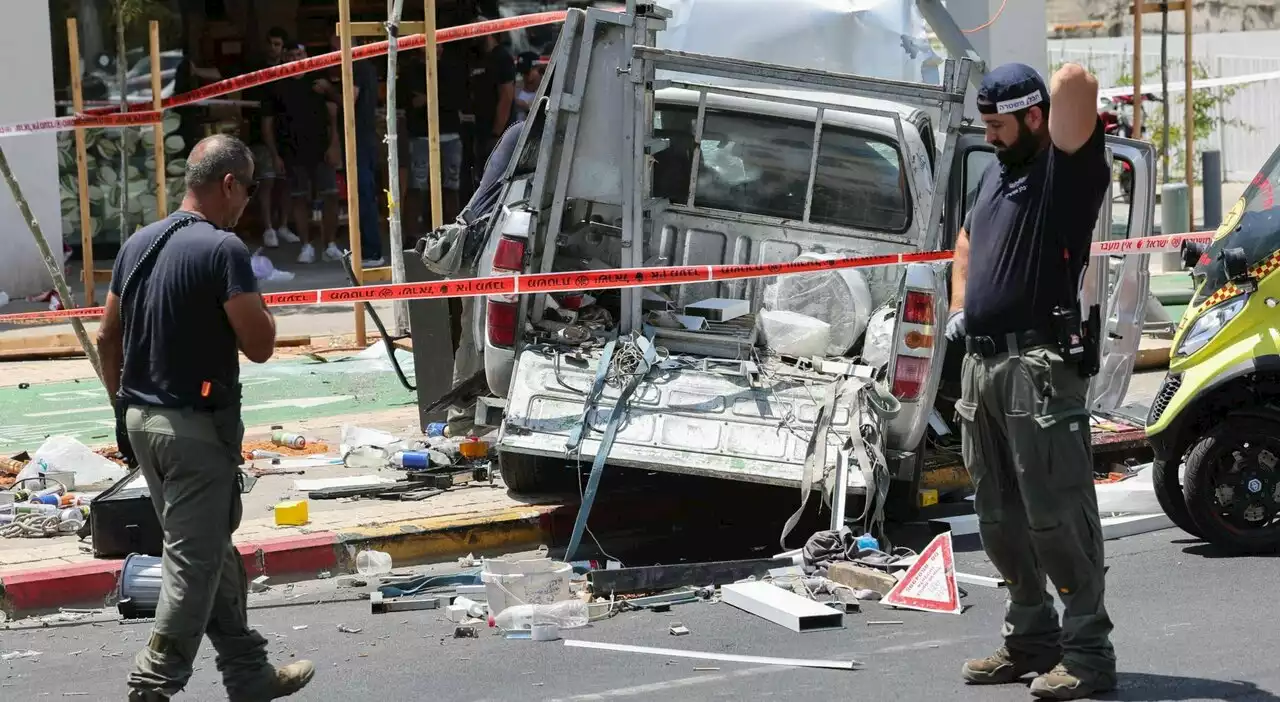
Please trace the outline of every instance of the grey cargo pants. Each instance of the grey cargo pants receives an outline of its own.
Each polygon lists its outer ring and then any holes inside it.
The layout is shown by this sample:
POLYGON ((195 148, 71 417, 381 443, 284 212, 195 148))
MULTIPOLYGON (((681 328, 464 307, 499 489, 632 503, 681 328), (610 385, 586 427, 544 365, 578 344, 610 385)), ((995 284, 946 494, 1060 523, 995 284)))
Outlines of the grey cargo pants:
POLYGON ((1104 605, 1104 546, 1092 473, 1091 434, 1086 402, 1088 382, 1050 346, 1036 346, 1019 351, 1011 344, 1012 352, 988 357, 970 353, 963 360, 962 398, 955 405, 963 426, 963 458, 976 487, 975 505, 985 551, 1008 585, 1009 599, 1002 633, 1012 656, 1038 660, 1060 656, 1074 673, 1114 677, 1116 662, 1109 636, 1113 626, 1104 605), (1046 574, 1053 583, 1065 608, 1060 623, 1052 595, 1046 591, 1046 574))
POLYGON ((240 452, 243 430, 238 411, 207 412, 131 406, 126 413, 127 430, 164 531, 162 586, 150 643, 135 657, 135 668, 128 678, 129 688, 173 695, 186 685, 203 635, 208 635, 217 653, 215 662, 231 700, 238 702, 270 699, 269 686, 275 671, 267 662, 265 638, 247 626, 247 579, 243 564, 231 538, 242 517, 239 476, 240 452))

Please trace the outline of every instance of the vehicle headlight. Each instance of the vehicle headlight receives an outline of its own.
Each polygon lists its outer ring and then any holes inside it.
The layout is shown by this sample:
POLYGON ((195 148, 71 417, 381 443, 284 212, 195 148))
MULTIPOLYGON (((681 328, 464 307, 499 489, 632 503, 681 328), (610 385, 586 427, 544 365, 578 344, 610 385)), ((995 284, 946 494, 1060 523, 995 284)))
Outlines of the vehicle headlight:
POLYGON ((1175 355, 1184 356, 1191 355, 1202 348, 1232 319, 1244 308, 1248 296, 1242 295, 1215 306, 1207 310, 1196 319, 1183 337, 1175 355))

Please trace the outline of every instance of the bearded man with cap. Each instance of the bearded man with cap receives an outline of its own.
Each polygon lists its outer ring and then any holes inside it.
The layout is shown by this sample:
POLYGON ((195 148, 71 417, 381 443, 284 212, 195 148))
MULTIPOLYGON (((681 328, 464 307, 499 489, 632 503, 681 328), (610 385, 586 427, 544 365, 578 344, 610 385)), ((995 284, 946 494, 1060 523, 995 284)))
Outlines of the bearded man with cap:
POLYGON ((1109 638, 1113 626, 1105 608, 1103 540, 1093 480, 1090 427, 1086 398, 1091 371, 1077 363, 1081 331, 1079 290, 1101 204, 1111 177, 1105 153, 1104 130, 1096 111, 1098 88, 1095 78, 1079 65, 1066 64, 1051 79, 1049 88, 1030 66, 1008 63, 988 73, 978 91, 978 109, 998 158, 982 175, 976 199, 956 240, 947 339, 965 345, 961 399, 955 405, 962 427, 964 460, 976 487, 975 505, 985 551, 1007 583, 1009 597, 1003 630, 1004 645, 988 658, 965 662, 961 675, 971 684, 1011 684, 1034 672, 1031 694, 1046 699, 1078 699, 1115 688, 1115 653, 1109 638), (1065 609, 1060 621, 1045 578, 1053 584, 1065 609))

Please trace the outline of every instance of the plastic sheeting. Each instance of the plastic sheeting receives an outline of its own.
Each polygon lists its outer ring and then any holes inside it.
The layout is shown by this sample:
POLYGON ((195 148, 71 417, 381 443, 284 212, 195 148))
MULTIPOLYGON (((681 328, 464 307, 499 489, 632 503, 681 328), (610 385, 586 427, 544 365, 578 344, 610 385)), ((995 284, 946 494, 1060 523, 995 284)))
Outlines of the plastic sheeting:
MULTIPOLYGON (((813 69, 856 74, 877 78, 934 83, 940 82, 938 67, 941 59, 929 49, 924 22, 913 0, 764 0, 666 0, 660 4, 674 13, 665 30, 658 34, 657 43, 660 48, 813 69)), ((700 77, 696 81, 728 85, 742 83, 725 79, 700 77)))
MULTIPOLYGON (((872 310, 872 296, 867 283, 860 271, 849 269, 840 270, 813 272, 801 275, 779 277, 766 288, 763 301, 764 307, 769 310, 794 312, 825 323, 830 327, 825 352, 814 355, 844 356, 864 332, 872 310)), ((832 260, 839 257, 831 254, 808 253, 797 257, 796 261, 832 260)))

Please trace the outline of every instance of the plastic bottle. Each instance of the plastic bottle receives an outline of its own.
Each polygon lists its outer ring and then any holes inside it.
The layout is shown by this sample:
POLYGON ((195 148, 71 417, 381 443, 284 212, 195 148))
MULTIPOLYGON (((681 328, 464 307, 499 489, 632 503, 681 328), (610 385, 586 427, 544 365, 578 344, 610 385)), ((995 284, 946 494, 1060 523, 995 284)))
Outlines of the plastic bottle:
POLYGON ((490 625, 503 630, 531 630, 534 624, 554 624, 560 629, 572 629, 586 626, 590 620, 586 603, 576 598, 550 604, 517 605, 506 608, 490 619, 490 625))
POLYGON ((54 504, 29 503, 15 504, 15 513, 19 515, 26 514, 40 514, 50 516, 59 514, 61 508, 54 504))
POLYGON ((873 536, 869 534, 863 534, 856 538, 856 543, 860 550, 872 550, 879 551, 880 549, 878 540, 873 536))
POLYGON ((427 452, 419 451, 401 451, 392 456, 390 463, 402 469, 409 470, 425 470, 431 466, 430 456, 427 452))
POLYGON ((385 467, 388 461, 387 453, 383 449, 372 446, 360 446, 350 450, 343 458, 345 466, 356 469, 379 469, 385 467))

